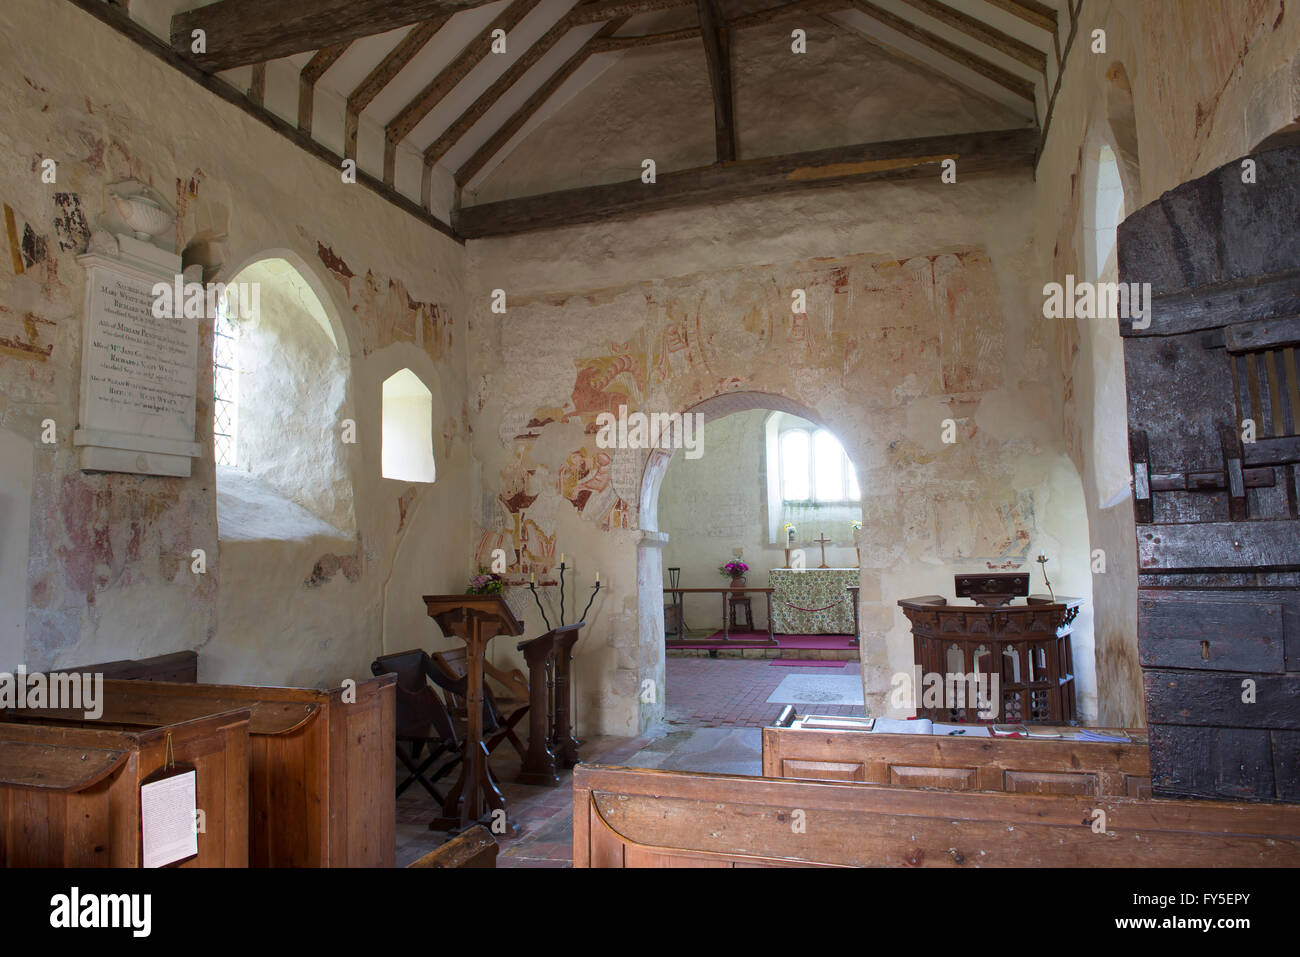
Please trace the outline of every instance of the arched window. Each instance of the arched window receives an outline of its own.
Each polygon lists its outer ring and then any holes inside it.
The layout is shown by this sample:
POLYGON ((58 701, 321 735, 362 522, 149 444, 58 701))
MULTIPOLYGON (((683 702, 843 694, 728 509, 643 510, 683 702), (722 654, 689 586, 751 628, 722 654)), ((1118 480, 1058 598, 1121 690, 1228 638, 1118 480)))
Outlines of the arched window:
POLYGON ((347 395, 348 360, 340 349, 325 306, 303 273, 287 259, 271 257, 249 264, 228 280, 224 297, 218 297, 213 342, 213 450, 216 463, 218 534, 223 541, 289 540, 317 536, 351 539, 355 532, 352 486, 343 437, 345 421, 355 421, 347 395))
POLYGON ((402 369, 384 381, 382 389, 382 432, 381 471, 384 478, 413 482, 434 483, 436 472, 432 440, 432 393, 411 369, 402 369))
POLYGON ((1110 278, 1116 268, 1112 258, 1115 252, 1118 226, 1123 217, 1124 203, 1124 193, 1117 159, 1110 146, 1103 144, 1098 151, 1096 172, 1092 232, 1092 259, 1090 272, 1093 279, 1110 278))
POLYGON ((838 440, 828 430, 795 428, 781 432, 779 441, 780 457, 781 497, 784 502, 814 502, 822 504, 860 501, 860 491, 853 466, 838 440))
POLYGON ((238 359, 237 328, 230 320, 228 301, 224 297, 218 301, 214 327, 214 451, 216 465, 234 467, 236 463, 236 435, 238 412, 238 359))

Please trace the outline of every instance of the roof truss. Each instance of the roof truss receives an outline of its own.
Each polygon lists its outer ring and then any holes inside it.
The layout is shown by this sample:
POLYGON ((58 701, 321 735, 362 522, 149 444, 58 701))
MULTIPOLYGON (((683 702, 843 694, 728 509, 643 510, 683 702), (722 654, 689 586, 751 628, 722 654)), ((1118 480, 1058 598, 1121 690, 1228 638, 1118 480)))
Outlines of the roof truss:
MULTIPOLYGON (((992 82, 1016 99, 1036 105, 1038 82, 1048 103, 1041 136, 1045 136, 1060 79, 1062 54, 1057 10, 1037 0, 981 0, 975 5, 949 0, 792 0, 728 20, 720 0, 579 0, 498 74, 488 87, 419 147, 425 166, 422 206, 430 205, 432 167, 455 157, 454 179, 459 189, 468 185, 515 143, 538 113, 592 56, 675 42, 703 43, 715 110, 716 169, 740 165, 731 86, 731 49, 734 33, 793 16, 853 10, 930 51, 940 59, 977 74, 970 83, 992 82), (644 13, 694 8, 696 23, 654 33, 619 35, 630 19, 644 13), (565 60, 541 75, 537 66, 576 28, 592 24, 602 27, 565 60), (533 91, 508 116, 492 109, 523 81, 533 91), (978 16, 982 5, 1002 12, 1001 27, 978 16), (466 159, 457 148, 472 132, 477 145, 466 159), (1054 67, 1056 86, 1049 90, 1049 73, 1054 67)), ((317 84, 357 40, 406 26, 412 27, 345 95, 343 156, 355 160, 363 114, 460 12, 483 6, 491 0, 254 0, 219 0, 172 17, 169 62, 193 76, 208 76, 240 65, 253 65, 252 83, 241 84, 239 94, 277 129, 289 128, 318 155, 335 155, 311 138, 317 84), (299 75, 296 130, 266 110, 266 62, 310 51, 299 75), (194 30, 204 30, 205 50, 194 53, 192 39, 194 30)), ((509 35, 543 0, 509 0, 498 13, 383 124, 384 161, 381 177, 365 177, 393 198, 398 149, 488 55, 496 29, 509 35)), ((138 39, 149 34, 122 13, 122 7, 102 0, 71 0, 106 21, 105 8, 120 18, 113 24, 138 39)), ((682 184, 699 171, 660 174, 663 195, 696 195, 682 184)), ((753 174, 768 183, 784 157, 757 160, 769 172, 753 174)), ((478 205, 463 212, 470 229, 488 214, 478 205)), ((1077 24, 1076 0, 1066 0, 1071 35, 1077 24)), ((845 148, 872 151, 881 143, 845 148)), ((544 196, 515 201, 536 205, 544 196)), ((724 178, 731 184, 740 174, 732 170, 724 178)), ((631 202, 643 209, 645 196, 631 202)))

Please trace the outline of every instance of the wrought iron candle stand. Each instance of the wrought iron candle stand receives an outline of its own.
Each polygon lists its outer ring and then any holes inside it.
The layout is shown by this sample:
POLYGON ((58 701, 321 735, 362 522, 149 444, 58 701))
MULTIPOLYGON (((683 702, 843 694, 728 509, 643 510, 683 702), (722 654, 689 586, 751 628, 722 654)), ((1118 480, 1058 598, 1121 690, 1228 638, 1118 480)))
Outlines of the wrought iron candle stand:
MULTIPOLYGON (((544 666, 546 687, 544 700, 550 701, 554 716, 552 732, 547 739, 547 748, 552 756, 551 769, 539 776, 549 784, 554 777, 553 763, 556 759, 565 767, 573 767, 579 760, 579 741, 573 736, 571 728, 576 727, 576 712, 570 715, 570 678, 566 664, 572 661, 573 642, 601 586, 598 574, 590 597, 578 622, 571 633, 561 637, 552 654, 547 656, 544 666)), ((565 628, 565 580, 566 562, 559 563, 560 613, 560 628, 565 628)), ((536 582, 530 580, 529 587, 548 631, 554 631, 537 593, 536 582)))
MULTIPOLYGON (((559 627, 563 627, 566 623, 565 618, 565 579, 566 563, 561 561, 559 565, 560 615, 559 627)), ((548 630, 552 629, 549 619, 540 601, 536 587, 536 582, 530 581, 528 586, 539 609, 548 630)), ((585 621, 586 615, 601 587, 601 583, 597 577, 593 590, 579 621, 585 621)))

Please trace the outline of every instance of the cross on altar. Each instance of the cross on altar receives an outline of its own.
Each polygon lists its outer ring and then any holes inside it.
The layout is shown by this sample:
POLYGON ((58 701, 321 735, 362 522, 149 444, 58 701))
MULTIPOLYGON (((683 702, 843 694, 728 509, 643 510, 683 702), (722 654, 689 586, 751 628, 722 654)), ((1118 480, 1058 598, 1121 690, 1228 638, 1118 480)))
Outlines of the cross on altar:
POLYGON ((824 532, 820 532, 818 538, 813 540, 813 541, 821 546, 821 563, 818 567, 824 569, 830 567, 826 564, 825 557, 825 546, 832 542, 824 536, 824 532))

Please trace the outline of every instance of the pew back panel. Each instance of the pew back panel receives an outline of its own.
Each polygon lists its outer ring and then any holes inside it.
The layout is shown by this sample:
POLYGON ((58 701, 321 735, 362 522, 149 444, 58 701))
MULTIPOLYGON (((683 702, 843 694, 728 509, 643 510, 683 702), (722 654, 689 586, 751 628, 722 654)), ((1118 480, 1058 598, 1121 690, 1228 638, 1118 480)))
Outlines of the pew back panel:
POLYGON ((999 791, 1021 793, 1143 797, 1151 794, 1148 749, 1144 743, 1128 744, 1037 739, 979 738, 802 729, 797 727, 764 727, 762 734, 762 769, 765 777, 881 784, 903 787, 999 791))
POLYGON ((394 769, 391 759, 394 745, 394 675, 383 675, 357 684, 346 696, 343 687, 328 690, 105 679, 102 718, 86 723, 80 711, 3 712, 9 719, 136 730, 153 728, 237 707, 249 711, 249 762, 247 785, 251 804, 248 834, 248 861, 254 867, 392 867, 395 853, 394 769))
POLYGON ((183 867, 244 867, 248 864, 249 761, 248 710, 234 710, 143 731, 130 732, 32 722, 0 724, 0 864, 12 867, 138 867, 141 863, 140 783, 164 765, 170 740, 173 759, 195 768, 198 808, 203 811, 205 828, 198 836, 198 856, 179 865, 183 867))
POLYGON ((932 792, 880 785, 830 783, 582 765, 574 773, 574 866, 579 867, 696 866, 718 867, 769 866, 1111 867, 1116 866, 1300 866, 1300 805, 1265 806, 1210 802, 983 792, 932 792), (1093 831, 1097 811, 1104 813, 1105 830, 1093 831))
POLYGON ((198 655, 196 651, 188 650, 142 659, 127 659, 82 666, 78 666, 56 669, 68 673, 94 673, 103 674, 105 678, 182 682, 198 682, 198 655))

